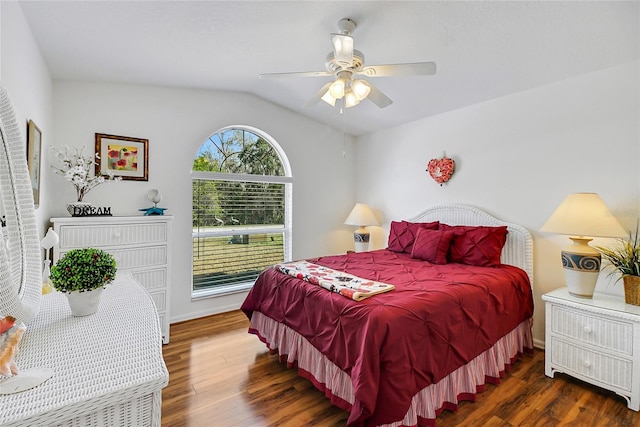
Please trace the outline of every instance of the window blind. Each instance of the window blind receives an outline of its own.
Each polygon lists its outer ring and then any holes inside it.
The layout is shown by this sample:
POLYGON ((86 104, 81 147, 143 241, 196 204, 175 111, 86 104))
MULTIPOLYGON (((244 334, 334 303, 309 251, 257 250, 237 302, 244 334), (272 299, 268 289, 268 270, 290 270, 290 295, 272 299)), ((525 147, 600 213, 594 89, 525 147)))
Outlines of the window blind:
POLYGON ((193 178, 193 290, 195 291, 253 283, 262 270, 285 259, 285 192, 287 183, 267 182, 260 182, 257 176, 250 180, 208 179, 193 178))

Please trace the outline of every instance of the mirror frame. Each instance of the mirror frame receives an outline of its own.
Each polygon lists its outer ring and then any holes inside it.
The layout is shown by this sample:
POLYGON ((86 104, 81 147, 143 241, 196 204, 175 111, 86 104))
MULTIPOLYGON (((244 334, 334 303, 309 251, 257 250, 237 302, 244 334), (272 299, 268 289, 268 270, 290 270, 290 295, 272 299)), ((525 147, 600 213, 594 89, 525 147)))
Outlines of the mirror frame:
POLYGON ((4 87, 0 87, 0 197, 3 213, 6 219, 6 227, 1 234, 0 241, 0 316, 11 315, 27 325, 37 313, 40 305, 42 292, 41 252, 39 242, 33 197, 26 157, 26 143, 22 138, 12 105, 4 87))

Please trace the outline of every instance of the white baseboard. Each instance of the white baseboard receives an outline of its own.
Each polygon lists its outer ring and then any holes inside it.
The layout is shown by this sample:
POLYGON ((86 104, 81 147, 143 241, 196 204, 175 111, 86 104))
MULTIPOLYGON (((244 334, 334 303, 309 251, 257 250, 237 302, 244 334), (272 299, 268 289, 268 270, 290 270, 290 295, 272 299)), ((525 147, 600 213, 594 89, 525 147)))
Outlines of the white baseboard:
POLYGON ((213 308, 196 312, 190 312, 184 315, 180 316, 171 317, 170 322, 171 324, 204 317, 222 313, 237 310, 239 309, 241 304, 227 304, 229 305, 219 306, 219 305, 213 308))
POLYGON ((534 348, 535 348, 543 350, 545 349, 545 341, 542 341, 534 338, 533 341, 534 348))

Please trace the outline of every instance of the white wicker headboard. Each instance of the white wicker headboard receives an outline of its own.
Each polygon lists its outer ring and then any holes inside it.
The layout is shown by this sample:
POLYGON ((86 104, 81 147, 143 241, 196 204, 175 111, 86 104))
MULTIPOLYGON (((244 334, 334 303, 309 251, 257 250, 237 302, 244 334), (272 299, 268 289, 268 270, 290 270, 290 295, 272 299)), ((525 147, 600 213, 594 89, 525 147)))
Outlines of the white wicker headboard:
POLYGON ((451 225, 467 225, 476 226, 480 225, 489 226, 507 226, 508 232, 506 242, 501 254, 501 263, 516 266, 524 270, 528 274, 530 281, 533 287, 533 244, 532 237, 529 231, 522 226, 502 221, 496 218, 484 211, 475 207, 459 204, 443 204, 431 207, 422 212, 410 220, 412 222, 426 222, 439 221, 451 225))

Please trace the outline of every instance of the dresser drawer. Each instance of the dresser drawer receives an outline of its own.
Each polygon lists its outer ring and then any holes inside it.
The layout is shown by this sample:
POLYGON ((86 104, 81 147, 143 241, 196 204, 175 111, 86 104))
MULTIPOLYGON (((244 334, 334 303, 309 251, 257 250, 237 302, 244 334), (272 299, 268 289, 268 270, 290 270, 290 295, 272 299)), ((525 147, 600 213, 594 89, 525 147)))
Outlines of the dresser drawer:
MULTIPOLYGON (((103 249, 113 255, 116 261, 118 271, 146 267, 167 265, 167 246, 150 246, 151 247, 121 249, 111 248, 105 248, 103 249)), ((60 251, 60 257, 62 257, 67 251, 60 251)))
POLYGON ((602 317, 588 313, 557 305, 551 305, 552 317, 551 332, 575 339, 582 342, 587 343, 620 353, 627 355, 633 355, 633 323, 602 317))
POLYGON ((158 268, 149 269, 141 270, 134 270, 130 272, 134 279, 144 286, 150 292, 156 289, 162 289, 166 288, 168 284, 167 269, 166 267, 162 267, 158 268))
POLYGON ((97 226, 95 225, 63 225, 59 227, 60 243, 60 249, 65 249, 85 247, 100 247, 162 243, 167 241, 167 223, 153 223, 149 224, 141 223, 133 223, 131 224, 105 224, 97 226))
POLYGON ((574 344, 566 342, 556 337, 552 337, 551 342, 551 363, 558 367, 563 368, 574 373, 592 380, 627 391, 631 391, 632 387, 632 381, 633 361, 626 359, 616 357, 606 354, 598 353, 574 344))
POLYGON ((149 293, 154 303, 156 308, 158 311, 162 311, 166 310, 166 292, 162 291, 162 292, 153 293, 149 293))

